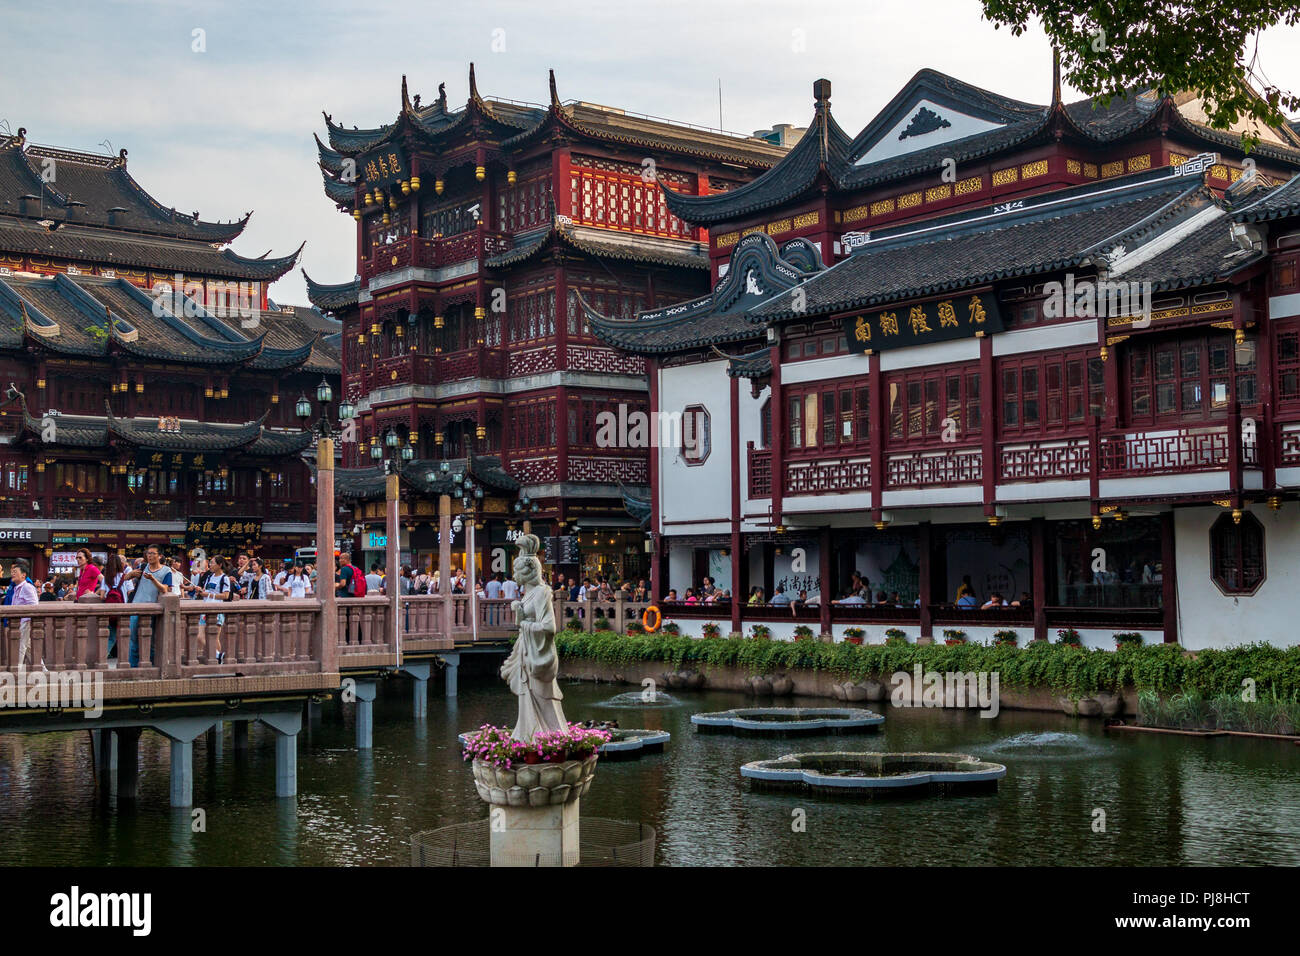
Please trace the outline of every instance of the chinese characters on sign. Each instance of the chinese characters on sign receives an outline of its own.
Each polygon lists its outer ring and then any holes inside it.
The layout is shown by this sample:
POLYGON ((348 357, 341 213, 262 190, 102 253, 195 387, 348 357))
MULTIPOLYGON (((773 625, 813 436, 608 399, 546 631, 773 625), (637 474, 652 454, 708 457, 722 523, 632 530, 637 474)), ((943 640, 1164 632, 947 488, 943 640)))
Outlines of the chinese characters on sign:
POLYGON ((390 147, 364 155, 359 162, 359 172, 366 186, 385 186, 398 183, 408 178, 407 165, 401 153, 390 147))
POLYGON ((900 308, 887 308, 846 317, 843 326, 851 353, 952 340, 1002 331, 1003 327, 996 295, 989 290, 974 294, 966 294, 900 308))
POLYGON ((258 518, 219 516, 195 516, 187 520, 185 535, 186 548, 201 546, 210 552, 226 548, 234 549, 242 547, 247 543, 255 544, 261 539, 262 523, 258 518))
POLYGON ((136 467, 155 470, 196 471, 204 471, 215 466, 217 459, 207 452, 166 452, 138 450, 135 461, 136 467))

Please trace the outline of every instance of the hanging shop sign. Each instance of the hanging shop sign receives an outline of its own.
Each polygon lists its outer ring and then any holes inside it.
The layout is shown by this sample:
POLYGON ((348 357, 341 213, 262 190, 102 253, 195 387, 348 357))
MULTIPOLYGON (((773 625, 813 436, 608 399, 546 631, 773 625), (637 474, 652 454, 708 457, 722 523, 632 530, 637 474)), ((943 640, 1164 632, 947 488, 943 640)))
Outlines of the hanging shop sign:
POLYGON ((238 548, 248 544, 255 544, 260 541, 262 533, 262 519, 247 517, 209 516, 194 516, 187 521, 184 544, 188 548, 201 546, 210 552, 224 548, 238 548))
POLYGON ((850 352, 860 353, 946 341, 1003 331, 1002 319, 996 295, 989 290, 980 293, 956 296, 941 300, 911 305, 893 305, 843 318, 843 326, 850 352))
MULTIPOLYGON (((49 530, 45 528, 15 527, 0 527, 0 542, 44 543, 49 541, 49 530)), ((86 538, 80 538, 75 543, 83 544, 88 542, 86 538)), ((59 536, 55 534, 55 541, 59 542, 59 536)))
POLYGON ((576 534, 565 536, 550 536, 543 539, 545 543, 545 562, 549 564, 576 564, 579 560, 579 548, 576 534))
POLYGON ((377 186, 382 188, 400 182, 409 178, 408 164, 403 152, 395 146, 389 146, 364 154, 358 161, 357 173, 365 186, 377 186))
POLYGON ((207 471, 220 466, 219 457, 210 452, 166 452, 143 450, 137 450, 135 457, 136 468, 155 470, 193 471, 207 471))

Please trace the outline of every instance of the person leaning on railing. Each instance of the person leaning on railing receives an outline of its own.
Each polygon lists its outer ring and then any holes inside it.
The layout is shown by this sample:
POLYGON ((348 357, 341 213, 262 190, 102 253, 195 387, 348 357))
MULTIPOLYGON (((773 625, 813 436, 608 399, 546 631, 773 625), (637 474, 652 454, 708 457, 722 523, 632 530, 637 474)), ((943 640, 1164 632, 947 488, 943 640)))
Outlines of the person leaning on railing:
MULTIPOLYGON (((28 579, 28 565, 24 559, 16 559, 11 568, 11 580, 12 590, 8 602, 11 606, 36 605, 39 599, 36 589, 28 579)), ((31 618, 22 618, 19 622, 19 648, 16 666, 21 668, 29 654, 31 618)), ((43 670, 47 669, 42 659, 41 666, 43 670)))
MULTIPOLYGON (((159 546, 151 545, 146 550, 146 567, 129 572, 129 579, 136 583, 131 593, 130 603, 158 603, 161 595, 171 588, 173 577, 171 570, 161 565, 161 552, 159 546)), ((139 666, 138 628, 140 616, 134 615, 130 617, 129 662, 132 669, 139 666)), ((157 639, 150 644, 150 663, 152 667, 156 658, 157 639)), ((152 634, 158 636, 157 615, 150 615, 152 634)))

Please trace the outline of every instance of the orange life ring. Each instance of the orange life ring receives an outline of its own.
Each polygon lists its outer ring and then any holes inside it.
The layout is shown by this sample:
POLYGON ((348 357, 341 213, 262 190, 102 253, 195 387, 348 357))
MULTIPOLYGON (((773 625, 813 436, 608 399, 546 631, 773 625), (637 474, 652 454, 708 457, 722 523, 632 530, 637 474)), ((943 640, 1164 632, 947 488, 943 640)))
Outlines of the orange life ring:
POLYGON ((643 611, 642 618, 642 624, 648 634, 657 632, 662 622, 662 616, 658 607, 654 605, 650 605, 643 611), (649 613, 654 611, 654 624, 652 627, 649 622, 649 613))

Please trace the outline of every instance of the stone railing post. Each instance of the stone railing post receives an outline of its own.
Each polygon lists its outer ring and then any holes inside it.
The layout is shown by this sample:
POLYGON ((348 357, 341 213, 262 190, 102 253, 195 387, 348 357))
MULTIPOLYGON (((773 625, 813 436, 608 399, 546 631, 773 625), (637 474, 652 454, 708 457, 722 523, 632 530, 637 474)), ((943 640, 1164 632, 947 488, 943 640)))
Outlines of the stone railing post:
MULTIPOLYGON (((160 645, 159 662, 162 679, 179 679, 181 675, 180 650, 180 639, 182 628, 182 620, 180 614, 180 595, 169 591, 161 596, 163 611, 160 620, 160 630, 153 637, 160 645)), ((122 653, 119 649, 119 660, 122 653)))
POLYGON ((452 589, 451 580, 452 523, 451 500, 450 495, 441 495, 439 499, 439 591, 442 601, 440 613, 442 635, 448 639, 452 639, 453 633, 452 589))
POLYGON ((321 438, 317 443, 316 506, 317 588, 320 599, 320 611, 313 623, 311 641, 312 658, 320 662, 321 673, 338 672, 338 612, 335 588, 335 569, 334 546, 335 533, 334 460, 334 441, 329 438, 321 438))
POLYGON ((625 633, 626 626, 625 615, 625 594, 621 589, 615 592, 615 611, 613 624, 613 628, 617 634, 621 634, 625 633))

